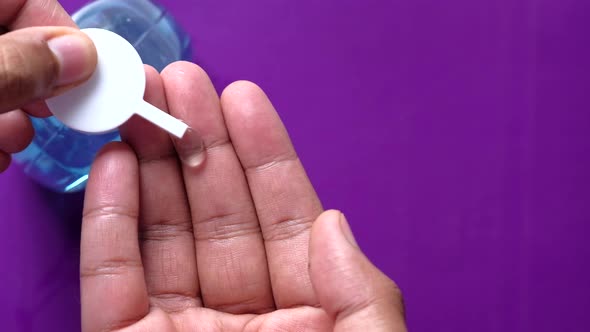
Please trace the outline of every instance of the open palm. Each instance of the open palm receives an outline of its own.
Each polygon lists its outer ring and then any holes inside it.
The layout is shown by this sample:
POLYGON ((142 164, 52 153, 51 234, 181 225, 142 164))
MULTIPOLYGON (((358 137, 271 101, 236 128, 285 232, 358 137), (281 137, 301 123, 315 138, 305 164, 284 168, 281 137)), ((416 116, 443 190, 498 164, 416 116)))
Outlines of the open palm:
POLYGON ((272 105, 259 88, 248 82, 233 83, 219 98, 207 75, 197 66, 187 63, 176 63, 167 68, 161 75, 149 67, 146 100, 186 122, 195 130, 181 141, 174 142, 165 134, 143 120, 134 118, 121 130, 126 143, 114 143, 105 148, 95 161, 87 189, 82 236, 81 277, 83 331, 318 331, 339 330, 359 331, 360 327, 374 331, 405 331, 401 299, 395 284, 373 266, 357 247, 343 215, 336 211, 325 212, 297 156, 286 131, 272 105))

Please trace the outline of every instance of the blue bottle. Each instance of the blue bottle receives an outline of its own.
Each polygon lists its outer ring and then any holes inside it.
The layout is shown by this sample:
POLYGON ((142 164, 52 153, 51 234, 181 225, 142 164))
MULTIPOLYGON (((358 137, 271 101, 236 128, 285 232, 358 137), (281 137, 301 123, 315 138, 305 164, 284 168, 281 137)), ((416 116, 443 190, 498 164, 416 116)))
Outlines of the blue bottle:
MULTIPOLYGON (((191 59, 191 51, 190 38, 178 25, 165 9, 149 0, 98 0, 89 4, 74 14, 73 18, 80 28, 103 28, 114 32, 125 38, 136 48, 144 63, 151 65, 160 71, 172 62, 191 59)), ((30 146, 22 152, 13 156, 16 163, 21 165, 25 173, 35 181, 53 191, 64 193, 80 192, 85 188, 91 164, 100 148, 111 141, 121 140, 117 132, 101 135, 86 135, 64 127, 54 116, 46 119, 31 118, 35 129, 35 136, 30 146)))

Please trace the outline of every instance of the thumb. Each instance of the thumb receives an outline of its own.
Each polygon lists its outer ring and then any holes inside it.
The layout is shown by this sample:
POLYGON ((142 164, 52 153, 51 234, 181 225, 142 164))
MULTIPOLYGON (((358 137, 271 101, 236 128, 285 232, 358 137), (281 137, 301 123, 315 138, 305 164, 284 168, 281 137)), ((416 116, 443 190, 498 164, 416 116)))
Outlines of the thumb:
POLYGON ((96 67, 97 59, 96 50, 92 42, 85 34, 74 28, 58 27, 36 27, 17 30, 0 36, 0 113, 19 108, 31 102, 44 99, 60 93, 71 87, 81 83, 90 77, 96 67))
POLYGON ((355 241, 346 219, 343 214, 337 211, 327 211, 318 217, 312 228, 310 247, 310 272, 312 284, 319 299, 320 304, 335 320, 335 331, 392 331, 399 332, 406 331, 401 293, 395 283, 373 265, 361 251, 355 241))

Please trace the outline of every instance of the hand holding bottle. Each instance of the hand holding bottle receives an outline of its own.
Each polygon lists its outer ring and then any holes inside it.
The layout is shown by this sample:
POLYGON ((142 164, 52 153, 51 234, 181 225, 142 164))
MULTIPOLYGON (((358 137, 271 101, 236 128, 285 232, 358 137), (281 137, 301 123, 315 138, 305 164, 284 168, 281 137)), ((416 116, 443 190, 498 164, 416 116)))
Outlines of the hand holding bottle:
POLYGON ((0 2, 0 86, 0 173, 10 165, 10 154, 23 150, 31 142, 34 132, 27 114, 38 116, 48 116, 49 113, 43 101, 46 98, 59 94, 89 78, 96 65, 96 51, 90 39, 76 28, 75 24, 57 1, 37 0, 13 0, 0 2))

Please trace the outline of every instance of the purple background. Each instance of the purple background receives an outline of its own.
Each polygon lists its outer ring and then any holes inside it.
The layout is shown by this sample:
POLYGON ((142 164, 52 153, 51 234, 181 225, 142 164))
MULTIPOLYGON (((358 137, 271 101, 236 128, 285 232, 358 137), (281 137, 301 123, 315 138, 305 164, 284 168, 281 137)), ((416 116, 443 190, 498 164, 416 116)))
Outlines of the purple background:
MULTIPOLYGON (((581 331, 590 330, 590 245, 586 239, 590 233, 590 3, 586 0, 448 0, 322 0, 229 0, 163 1, 195 39, 196 62, 207 69, 219 90, 235 79, 250 79, 266 89, 287 125, 300 154, 327 208, 341 208, 347 213, 363 249, 376 264, 399 283, 405 293, 409 325, 413 331, 581 331)), ((14 167, 0 177, 1 226, 0 324, 6 331, 78 331, 79 324, 78 256, 80 197, 61 197, 41 191, 14 167)), ((69 12, 78 9, 84 1, 62 1, 69 12)))

